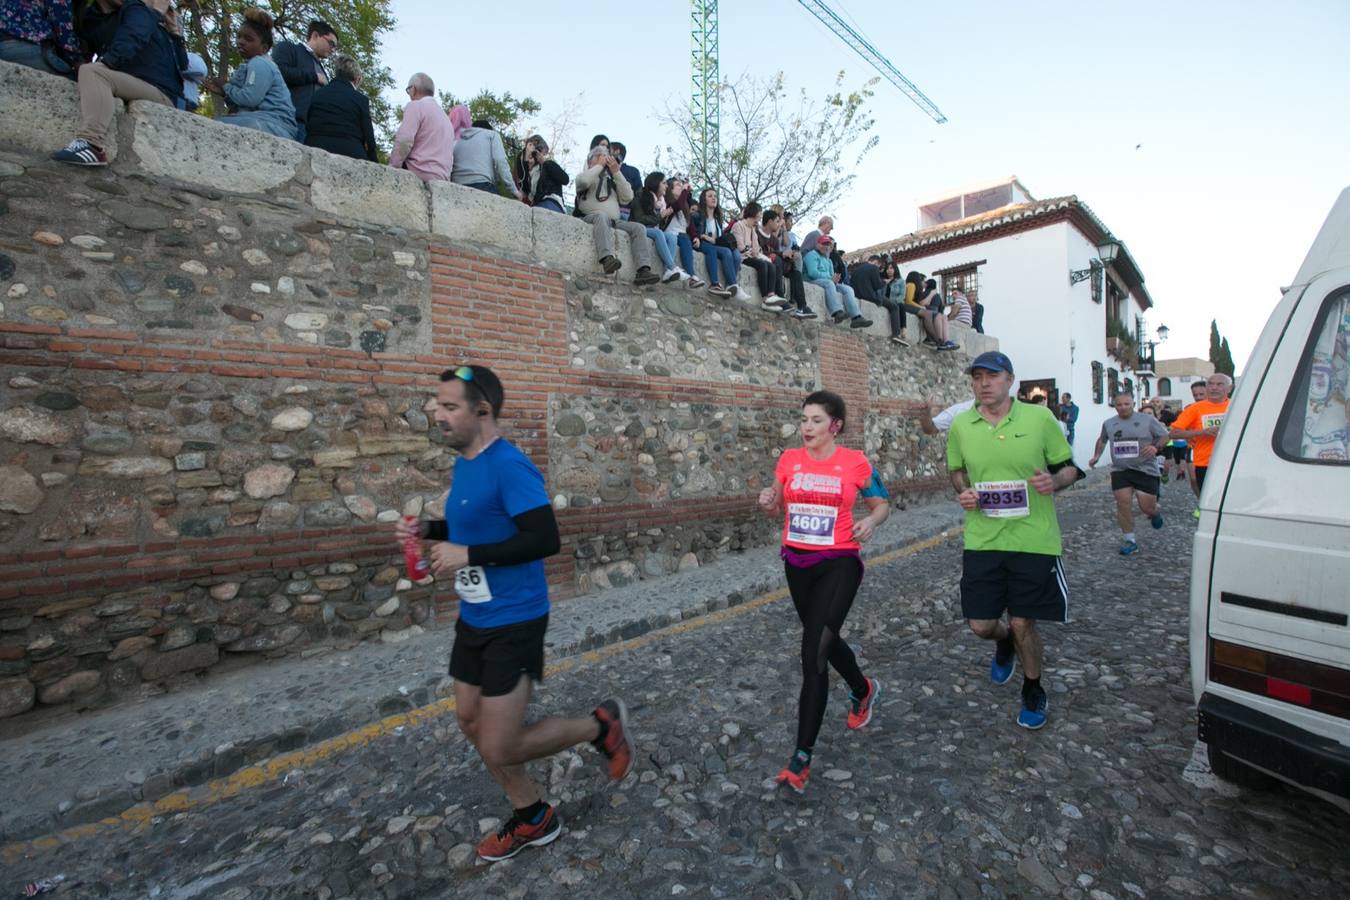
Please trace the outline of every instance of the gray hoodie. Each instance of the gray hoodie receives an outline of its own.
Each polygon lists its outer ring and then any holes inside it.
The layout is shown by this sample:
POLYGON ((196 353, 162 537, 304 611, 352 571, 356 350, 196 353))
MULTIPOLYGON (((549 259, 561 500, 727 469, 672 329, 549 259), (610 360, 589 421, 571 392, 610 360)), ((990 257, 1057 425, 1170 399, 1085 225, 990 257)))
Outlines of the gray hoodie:
POLYGON ((470 127, 462 131, 453 148, 453 167, 450 181, 463 185, 486 182, 495 184, 499 180, 503 183, 514 188, 514 182, 506 156, 502 139, 496 131, 470 127))

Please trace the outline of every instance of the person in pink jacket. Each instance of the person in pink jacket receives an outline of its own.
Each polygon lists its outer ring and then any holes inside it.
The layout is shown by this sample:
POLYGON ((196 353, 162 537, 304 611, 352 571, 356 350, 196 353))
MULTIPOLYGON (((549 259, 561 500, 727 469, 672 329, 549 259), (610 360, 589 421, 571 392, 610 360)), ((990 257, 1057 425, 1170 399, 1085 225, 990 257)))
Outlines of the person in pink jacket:
POLYGON ((450 117, 444 112, 435 98, 434 82, 426 73, 416 73, 410 79, 406 89, 411 101, 404 107, 402 121, 394 139, 389 165, 396 168, 405 168, 426 182, 448 180, 453 164, 453 152, 456 136, 450 117))

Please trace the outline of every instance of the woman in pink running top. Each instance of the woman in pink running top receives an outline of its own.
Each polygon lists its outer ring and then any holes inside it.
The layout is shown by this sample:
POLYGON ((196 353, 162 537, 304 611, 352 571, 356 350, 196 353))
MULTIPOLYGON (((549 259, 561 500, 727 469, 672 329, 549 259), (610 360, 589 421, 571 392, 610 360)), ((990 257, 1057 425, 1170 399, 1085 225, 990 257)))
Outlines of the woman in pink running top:
POLYGON ((779 457, 773 485, 760 492, 759 504, 767 513, 784 515, 782 556, 789 589, 803 628, 801 651, 803 682, 800 697, 795 754, 776 779, 801 794, 809 776, 811 758, 828 699, 828 667, 832 667, 849 683, 851 705, 846 724, 852 730, 868 725, 880 686, 876 679, 863 677, 853 652, 839 634, 862 580, 863 568, 859 548, 889 516, 888 492, 863 453, 835 443, 845 425, 846 407, 842 397, 827 391, 815 391, 804 400, 800 421, 802 447, 787 450, 779 457), (855 522, 852 509, 860 496, 869 513, 855 522))

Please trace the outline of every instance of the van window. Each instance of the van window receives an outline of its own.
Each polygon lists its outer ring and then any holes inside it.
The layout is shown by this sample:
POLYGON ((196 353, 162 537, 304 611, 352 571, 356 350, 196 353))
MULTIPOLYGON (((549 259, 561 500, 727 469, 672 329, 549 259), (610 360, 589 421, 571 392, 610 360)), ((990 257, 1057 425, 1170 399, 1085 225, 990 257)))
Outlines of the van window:
POLYGON ((1296 462, 1331 465, 1350 465, 1350 362, 1347 351, 1350 346, 1350 286, 1330 295, 1320 312, 1310 341, 1305 351, 1276 430, 1275 450, 1281 457, 1296 462))

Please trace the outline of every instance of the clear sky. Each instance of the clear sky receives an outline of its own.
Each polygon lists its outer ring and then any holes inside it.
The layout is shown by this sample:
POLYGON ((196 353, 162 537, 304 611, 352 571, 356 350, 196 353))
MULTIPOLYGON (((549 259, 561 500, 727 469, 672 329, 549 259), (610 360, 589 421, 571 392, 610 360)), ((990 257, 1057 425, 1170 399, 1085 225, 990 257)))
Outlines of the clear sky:
MULTIPOLYGON (((1075 193, 1130 247, 1156 305, 1149 324, 1170 326, 1170 340, 1158 348, 1158 357, 1207 356, 1209 321, 1216 317, 1240 370, 1284 284, 1288 284, 1339 191, 1350 184, 1350 8, 1346 0, 1107 2, 969 0, 959 3, 827 0, 942 109, 950 121, 939 126, 885 81, 873 101, 880 143, 859 169, 854 189, 833 211, 841 246, 858 248, 914 230, 916 197, 1016 174, 1036 198, 1075 193)), ((601 131, 629 147, 629 162, 646 171, 657 149, 671 143, 656 114, 689 93, 689 5, 687 0, 600 0, 579 4, 524 0, 489 5, 393 0, 397 29, 385 40, 383 58, 393 72, 401 105, 407 76, 424 69, 440 88, 464 97, 484 88, 537 98, 546 117, 570 106, 576 112, 572 139, 582 146, 601 131)), ((854 86, 874 72, 800 5, 789 0, 721 0, 720 61, 723 77, 784 71, 789 85, 822 97, 841 68, 854 86)), ((981 297, 986 304, 1022 303, 1034 315, 1036 296, 981 297)))

